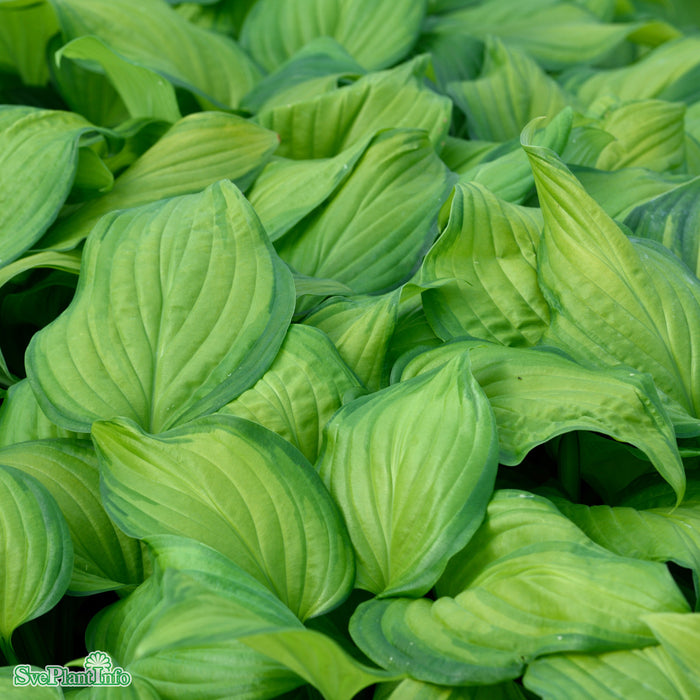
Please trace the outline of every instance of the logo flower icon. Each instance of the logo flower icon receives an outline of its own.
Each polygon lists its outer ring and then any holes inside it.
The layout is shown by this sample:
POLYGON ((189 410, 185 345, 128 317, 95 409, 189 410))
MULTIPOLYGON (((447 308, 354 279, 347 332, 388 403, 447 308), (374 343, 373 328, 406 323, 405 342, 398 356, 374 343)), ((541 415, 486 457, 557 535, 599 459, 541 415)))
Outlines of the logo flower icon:
POLYGON ((86 657, 84 663, 84 667, 86 670, 93 669, 98 669, 108 672, 112 670, 112 661, 108 654, 102 651, 92 651, 86 657))

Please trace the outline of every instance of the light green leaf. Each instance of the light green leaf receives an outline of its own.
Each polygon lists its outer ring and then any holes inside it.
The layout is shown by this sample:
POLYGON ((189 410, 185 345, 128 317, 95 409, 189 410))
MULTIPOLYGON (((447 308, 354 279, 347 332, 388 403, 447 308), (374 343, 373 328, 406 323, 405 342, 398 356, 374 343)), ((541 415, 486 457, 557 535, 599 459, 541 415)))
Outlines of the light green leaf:
POLYGON ((265 633, 245 637, 241 639, 243 644, 275 660, 296 673, 320 691, 323 698, 331 698, 335 700, 351 700, 363 689, 373 684, 395 677, 395 674, 387 673, 360 663, 350 656, 332 639, 320 633, 309 629, 299 630, 292 629, 265 633))
POLYGON ((513 48, 509 48, 501 41, 493 37, 487 37, 484 61, 480 77, 475 80, 452 83, 448 85, 449 92, 457 105, 466 114, 468 131, 471 138, 493 141, 506 141, 519 136, 523 127, 534 118, 544 116, 551 117, 559 113, 571 100, 553 79, 546 74, 528 54, 513 48))
POLYGON ((448 98, 438 94, 425 85, 424 77, 429 65, 429 56, 421 55, 393 69, 368 74, 351 85, 318 96, 312 99, 292 102, 263 111, 255 117, 259 123, 280 135, 279 155, 300 160, 333 157, 352 146, 373 136, 382 129, 397 128, 425 129, 428 133, 431 143, 439 150, 446 137, 450 121, 452 105, 448 98))
POLYGON ((464 355, 437 371, 393 386, 343 406, 329 422, 318 464, 319 472, 344 515, 357 557, 357 587, 385 596, 401 594, 420 596, 431 588, 444 569, 448 559, 465 545, 482 519, 495 479, 497 446, 493 416, 486 399, 468 370, 468 358, 464 355))
POLYGON ((271 241, 276 241, 329 198, 351 174, 357 162, 368 146, 368 141, 360 141, 334 157, 310 160, 295 160, 279 158, 266 165, 247 194, 249 200, 260 218, 271 241))
POLYGON ((35 478, 0 462, 0 530, 3 534, 0 544, 0 588, 4 591, 0 603, 0 644, 3 651, 11 648, 11 635, 18 626, 43 614, 52 608, 64 594, 70 581, 73 564, 73 547, 66 522, 56 502, 44 486, 35 478))
POLYGON ((18 257, 35 243, 54 220, 70 192, 78 162, 79 141, 82 134, 94 127, 75 113, 5 106, 0 108, 0 265, 5 265, 18 257))
POLYGON ((577 430, 595 431, 635 445, 644 452, 659 472, 670 483, 680 500, 685 487, 684 469, 677 447, 673 425, 653 384, 648 375, 631 372, 625 368, 594 370, 583 367, 555 352, 502 347, 473 341, 463 341, 448 344, 417 356, 404 369, 401 379, 409 379, 420 373, 431 371, 465 352, 470 355, 473 374, 491 403, 498 427, 500 462, 507 465, 518 465, 533 447, 562 433, 577 430))
POLYGON ((318 37, 328 36, 335 39, 362 65, 369 70, 375 70, 395 64, 405 56, 415 43, 424 17, 426 5, 425 0, 303 0, 289 0, 282 5, 274 0, 259 0, 247 15, 241 33, 241 43, 264 68, 270 71, 281 65, 301 47, 318 37))
POLYGON ((551 323, 544 341, 559 346, 578 361, 604 367, 623 364, 651 375, 657 386, 679 410, 697 417, 700 413, 700 362, 696 361, 700 354, 700 282, 670 253, 634 244, 583 189, 581 185, 550 150, 525 145, 533 169, 545 225, 539 261, 540 283, 551 310, 551 323))
POLYGON ((0 67, 4 64, 18 73, 23 83, 27 85, 45 85, 49 78, 46 59, 46 51, 49 40, 58 30, 58 24, 53 10, 49 4, 40 0, 34 0, 20 4, 0 2, 0 67))
POLYGON ((162 0, 50 0, 56 12, 65 39, 70 40, 86 35, 94 35, 118 55, 142 68, 157 72, 175 84, 190 90, 205 99, 221 107, 235 108, 260 77, 259 69, 232 39, 199 28, 185 20, 162 0))
POLYGON ((276 697, 302 684, 303 680, 269 658, 243 645, 239 638, 252 634, 278 629, 301 628, 301 623, 263 586, 235 565, 231 565, 226 589, 217 589, 191 577, 187 571, 168 569, 151 577, 127 598, 103 610, 91 623, 87 633, 88 648, 106 651, 135 678, 151 685, 159 698, 176 698, 186 700, 218 700, 224 696, 253 700, 276 697))
POLYGON ((370 391, 375 391, 388 383, 389 368, 387 361, 388 348, 397 323, 398 308, 401 292, 397 290, 380 296, 355 296, 347 299, 333 298, 306 317, 304 323, 320 329, 328 336, 337 349, 341 357, 370 391))
POLYGON ((549 311, 537 281, 536 252, 539 243, 542 218, 538 210, 504 202, 481 185, 460 183, 455 187, 448 225, 424 259, 419 278, 425 284, 440 279, 451 279, 446 284, 423 291, 423 305, 430 324, 441 338, 448 339, 469 335, 508 345, 527 346, 535 344, 543 333, 549 319, 549 311))
POLYGON ((644 648, 597 654, 558 654, 539 659, 529 666, 523 680, 524 687, 536 693, 545 700, 554 700, 565 697, 569 700, 654 700, 693 700, 697 688, 679 671, 666 651, 661 646, 650 646, 644 648))
POLYGON ((465 549, 452 559, 438 587, 437 601, 400 599, 368 601, 358 607, 349 625, 354 640, 369 657, 389 670, 403 671, 420 680, 448 685, 497 683, 521 675, 524 664, 543 654, 570 651, 599 651, 652 645, 656 641, 640 617, 651 612, 688 612, 688 605, 664 565, 619 557, 594 544, 547 500, 521 491, 497 491, 489 506, 487 517, 465 549))
POLYGON ((667 652, 686 674, 696 687, 700 686, 700 670, 697 664, 698 654, 700 654, 700 613, 682 614, 665 613, 648 615, 644 619, 667 652))
POLYGON ((610 170, 628 167, 643 167, 661 172, 669 170, 676 171, 685 163, 685 152, 684 105, 658 100, 646 100, 627 103, 611 108, 600 121, 601 128, 616 139, 603 148, 594 164, 597 169, 610 170))
POLYGON ((65 58, 78 61, 89 70, 96 63, 102 68, 124 102, 132 118, 147 118, 160 119, 167 122, 174 122, 181 118, 173 85, 154 71, 130 62, 108 47, 101 39, 94 36, 83 36, 68 43, 55 55, 58 62, 65 58))
POLYGON ((0 463, 10 466, 33 477, 42 484, 55 500, 65 519, 73 542, 74 560, 72 576, 68 589, 72 595, 84 595, 136 585, 143 580, 144 572, 140 545, 117 529, 107 516, 99 496, 99 470, 92 445, 84 440, 44 440, 8 446, 0 450, 0 463))
POLYGON ((116 179, 112 190, 103 196, 87 203, 70 215, 60 220, 39 243, 39 247, 63 250, 72 249, 84 239, 103 215, 116 210, 131 208, 159 200, 197 192, 222 179, 230 179, 242 190, 246 189, 271 156, 277 145, 276 135, 238 116, 217 112, 203 112, 187 116, 178 122, 161 138, 116 179))
POLYGON ((246 198, 229 182, 221 181, 198 195, 183 196, 104 217, 86 245, 78 290, 69 308, 54 322, 34 335, 27 352, 27 374, 43 411, 50 419, 69 430, 88 432, 93 421, 124 415, 155 433, 219 408, 256 382, 277 354, 293 311, 294 297, 292 277, 276 256, 246 198))
POLYGON ((391 130, 379 134, 360 158, 353 171, 333 197, 307 219, 302 221, 278 242, 277 249, 282 259, 297 271, 310 276, 335 279, 347 285, 359 294, 383 291, 397 286, 412 274, 435 234, 435 225, 439 209, 447 195, 452 181, 451 175, 434 150, 425 132, 414 130, 391 130))
POLYGON ((620 555, 653 561, 667 562, 672 561, 695 572, 696 581, 700 576, 700 482, 690 478, 683 502, 675 508, 675 496, 666 489, 661 489, 656 485, 629 496, 618 506, 612 507, 604 505, 592 506, 571 503, 562 499, 553 500, 558 508, 597 543, 620 555), (642 504, 632 506, 628 503, 642 504))
POLYGON ((696 277, 700 277, 700 237, 695 234, 700 228, 700 177, 697 177, 637 206, 626 217, 624 222, 632 231, 635 236, 658 241, 675 253, 694 273, 696 277))
POLYGON ((218 411, 222 414, 235 415, 256 422, 273 431, 291 443, 312 463, 316 461, 324 426, 343 402, 346 394, 364 390, 362 384, 342 360, 333 344, 325 334, 315 328, 294 324, 290 328, 277 356, 268 370, 255 385, 218 411))
POLYGON ((671 175, 666 173, 660 174, 643 168, 632 168, 609 172, 586 168, 573 168, 573 173, 585 189, 611 218, 623 220, 635 207, 647 201, 673 189, 690 180, 687 175, 671 175))
POLYGON ((28 381, 24 379, 9 387, 8 394, 0 408, 0 448, 22 442, 55 438, 74 438, 87 437, 87 434, 80 434, 63 429, 54 423, 44 414, 39 405, 28 381))
MULTIPOLYGON (((568 81, 564 81, 564 87, 574 92, 588 105, 599 97, 613 96, 622 101, 653 99, 667 99, 667 95, 686 75, 700 64, 700 38, 696 36, 687 36, 661 45, 648 52, 639 60, 619 68, 595 71, 587 71, 580 74, 573 72, 568 81)), ((683 100, 683 95, 675 95, 673 100, 683 100)), ((572 48, 577 46, 579 42, 574 42, 572 48)))
POLYGON ((416 348, 427 349, 441 345, 442 342, 434 332, 427 319, 420 294, 401 300, 398 310, 398 315, 394 332, 391 338, 386 360, 387 366, 394 368, 397 361, 404 353, 413 352, 416 348))
POLYGON ((100 461, 104 504, 109 514, 127 534, 138 537, 167 533, 192 537, 222 552, 271 590, 302 619, 318 615, 340 603, 350 591, 354 576, 353 554, 340 515, 316 473, 302 454, 273 432, 239 417, 218 415, 206 417, 158 436, 150 436, 128 421, 99 422, 92 427, 100 461))
POLYGON ((438 17, 431 17, 426 24, 428 30, 435 33, 462 34, 481 39, 491 35, 499 37, 508 45, 525 52, 535 58, 540 65, 547 69, 558 70, 571 65, 594 62, 602 58, 625 39, 630 32, 636 29, 636 25, 617 23, 602 23, 589 11, 577 3, 554 0, 534 0, 524 3, 519 0, 492 0, 482 4, 472 5, 438 17))
MULTIPOLYGON (((13 683, 13 679, 14 667, 0 667, 0 690, 2 696, 8 700, 25 700, 28 696, 26 687, 18 686, 13 683)), ((61 687, 36 687, 31 690, 33 700, 63 700, 64 695, 61 687)), ((30 666, 29 670, 35 674, 46 670, 35 666, 30 666)))
POLYGON ((411 679, 407 679, 396 685, 384 684, 379 686, 372 700, 525 700, 525 697, 517 684, 511 682, 495 685, 486 685, 467 687, 458 687, 440 686, 411 679))
POLYGON ((351 57, 343 47, 330 37, 319 37, 306 44, 282 65, 260 81, 242 101, 241 108, 254 112, 292 102, 300 101, 298 97, 308 88, 310 83, 327 78, 332 87, 336 87, 338 79, 357 78, 365 73, 364 69, 351 57))

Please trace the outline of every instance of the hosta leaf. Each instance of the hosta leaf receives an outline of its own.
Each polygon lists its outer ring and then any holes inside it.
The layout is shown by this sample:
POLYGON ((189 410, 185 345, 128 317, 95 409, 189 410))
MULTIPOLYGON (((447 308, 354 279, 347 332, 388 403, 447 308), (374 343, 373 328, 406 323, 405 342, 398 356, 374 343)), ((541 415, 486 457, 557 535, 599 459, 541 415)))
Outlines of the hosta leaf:
MULTIPOLYGON (((14 667, 0 667, 0 691, 6 700, 22 700, 27 697, 27 688, 20 685, 16 685, 13 681, 14 667)), ((62 688, 59 686, 54 687, 40 687, 32 688, 32 696, 33 700, 63 700, 64 696, 62 688)), ((29 670, 34 673, 45 672, 45 669, 30 666, 29 670)))
POLYGON ((82 134, 94 127, 75 113, 5 106, 0 109, 0 266, 11 262, 34 244, 54 220, 70 192, 78 162, 79 141, 82 134))
POLYGON ((87 203, 71 215, 60 220, 39 243, 40 247, 68 250, 79 244, 89 233, 100 218, 109 212, 138 206, 158 200, 201 191, 218 180, 231 179, 241 190, 246 188, 271 156, 277 144, 276 135, 248 121, 234 115, 215 112, 202 112, 183 118, 115 180, 112 190, 104 196, 87 203))
POLYGON ((406 299, 402 299, 398 311, 398 316, 395 329, 391 339, 387 356, 387 365, 393 368, 396 362, 403 354, 419 348, 426 349, 441 345, 442 341, 434 332, 427 319, 419 293, 406 299))
POLYGON ((126 421, 103 422, 93 425, 93 436, 100 458, 104 502, 108 512, 124 531, 136 537, 167 533, 192 537, 219 550, 277 594, 301 619, 320 614, 338 604, 349 593, 354 577, 353 554, 340 516, 319 478, 301 453, 272 432, 252 422, 232 416, 217 415, 203 418, 159 436, 150 436, 126 421))
POLYGON ((401 379, 407 379, 440 366, 465 352, 470 355, 473 374, 491 403, 498 427, 500 463, 511 465, 519 464, 531 448, 561 433, 576 430, 596 431, 633 444, 643 451, 681 499, 685 485, 684 468, 677 448, 673 426, 648 375, 631 372, 626 369, 590 370, 554 352, 500 347, 472 341, 450 343, 418 356, 406 366, 401 379))
POLYGON ((647 100, 627 103, 612 109, 606 113, 600 122, 601 128, 617 139, 603 148, 595 163, 596 169, 611 170, 626 167, 643 167, 658 171, 677 170, 684 163, 685 155, 684 105, 657 100, 647 100))
POLYGON ((3 592, 0 602, 0 638, 3 650, 8 648, 13 631, 20 625, 41 615, 51 609, 63 595, 70 581, 73 564, 73 547, 66 522, 56 502, 44 486, 33 477, 0 462, 0 531, 3 537, 0 541, 0 582, 3 592))
POLYGON ((599 651, 655 644, 655 639, 639 617, 650 612, 687 612, 688 606, 664 565, 619 557, 594 544, 545 499, 520 491, 498 491, 490 503, 487 518, 464 550, 453 558, 438 586, 438 600, 373 600, 359 606, 350 622, 351 635, 363 651, 389 670, 404 671, 417 679, 440 684, 489 684, 520 676, 524 664, 542 654, 569 651, 599 651))
POLYGON ((353 171, 336 194, 306 220, 301 222, 278 242, 277 249, 281 257, 295 270, 310 276, 335 279, 347 285, 359 294, 382 291, 396 286, 410 276, 435 234, 435 224, 438 212, 451 184, 451 175, 435 152, 425 132, 414 130, 390 130, 377 136, 358 161, 353 171))
POLYGON ((700 416, 700 369, 698 340, 700 327, 700 284, 676 258, 659 250, 635 245, 584 190, 580 184, 550 150, 525 145, 532 165, 545 225, 539 262, 540 282, 551 311, 551 324, 545 336, 546 342, 558 345, 579 361, 605 366, 623 364, 650 374, 661 391, 690 415, 700 416))
POLYGON ((79 434, 63 429, 54 423, 43 413, 29 384, 28 380, 24 379, 11 386, 0 410, 0 447, 6 446, 27 441, 42 440, 52 438, 78 438, 79 434))
POLYGON ((129 597, 105 609, 92 621, 87 633, 88 648, 106 651, 136 679, 150 684, 162 699, 209 700, 230 697, 258 700, 275 697, 303 684, 303 680, 271 659, 242 645, 240 637, 271 630, 301 627, 301 623, 263 586, 235 565, 228 579, 228 590, 218 591, 176 569, 170 569, 150 578, 129 597))
POLYGON ((292 278, 274 254, 257 218, 242 194, 230 183, 222 181, 200 194, 177 198, 105 217, 86 246, 78 293, 65 313, 33 337, 26 359, 29 377, 42 409, 50 418, 67 429, 86 432, 95 419, 128 416, 155 433, 217 409, 252 385, 271 363, 283 339, 292 311, 294 298, 292 278))
POLYGON ((120 56, 96 36, 83 36, 68 43, 56 54, 56 60, 60 61, 63 57, 79 61, 87 68, 96 63, 102 68, 116 89, 127 108, 131 117, 160 119, 169 122, 174 122, 181 118, 173 85, 154 71, 130 62, 120 56))
POLYGON ((626 217, 624 222, 636 236, 658 241, 675 253, 694 273, 696 277, 700 277, 700 237, 696 234, 700 227, 700 177, 697 177, 634 208, 626 217))
POLYGON ((383 596, 400 594, 421 595, 430 589, 442 572, 449 558, 463 547, 479 524, 492 489, 496 466, 495 426, 488 402, 468 371, 468 358, 464 356, 436 371, 351 402, 339 410, 328 425, 318 465, 319 472, 343 512, 357 557, 357 586, 383 596))
POLYGON ((86 441, 64 440, 44 440, 13 445, 0 450, 0 463, 10 466, 34 478, 42 484, 55 500, 65 519, 73 542, 74 562, 72 575, 68 590, 72 595, 84 595, 136 585, 143 580, 144 572, 140 544, 117 530, 102 506, 99 491, 99 470, 92 445, 86 441))
POLYGON ((539 242, 542 219, 538 210, 507 203, 497 197, 480 185, 460 183, 455 187, 448 226, 424 259, 420 278, 423 283, 445 278, 454 278, 450 282, 423 292, 423 304, 430 324, 441 338, 446 339, 469 335, 509 345, 533 345, 539 340, 548 321, 549 313, 547 305, 537 283, 536 252, 539 242))
POLYGON ((426 0, 374 0, 294 0, 286 2, 282 6, 274 0, 259 0, 247 16, 241 32, 241 43, 264 68, 272 70, 279 66, 300 48, 317 37, 329 36, 334 38, 362 65, 371 70, 383 68, 401 60, 412 47, 417 38, 425 12, 426 0))
POLYGON ((679 671, 666 651, 661 646, 650 646, 644 648, 597 654, 560 654, 538 659, 528 667, 523 679, 524 686, 546 700, 553 700, 564 697, 568 700, 627 700, 633 697, 639 700, 692 700, 696 687, 679 671))
POLYGON ((333 157, 346 149, 373 136, 382 129, 395 128, 425 129, 428 133, 432 144, 439 149, 446 137, 449 126, 452 105, 449 99, 436 93, 424 84, 424 77, 429 65, 429 56, 421 55, 391 70, 367 74, 351 85, 321 95, 309 100, 293 101, 261 112, 256 118, 259 123, 280 135, 279 155, 300 160, 333 157))
POLYGON ((247 195, 271 240, 276 241, 330 197, 351 173, 357 161, 367 148, 368 142, 362 140, 334 157, 311 160, 294 160, 281 158, 274 160, 265 167, 256 180, 247 195))
POLYGON ((49 3, 37 0, 19 4, 0 3, 0 65, 7 64, 19 74, 24 84, 31 85, 43 85, 49 80, 46 57, 46 48, 50 38, 59 30, 55 15, 49 3))
POLYGON ((546 69, 558 70, 570 65, 593 62, 601 58, 625 39, 636 26, 619 23, 603 23, 580 4, 558 0, 531 0, 527 4, 516 0, 492 0, 483 4, 471 5, 439 17, 431 18, 427 26, 430 31, 437 33, 459 33, 482 39, 490 35, 497 36, 507 44, 530 54, 546 69))
POLYGON ((301 94, 300 86, 328 77, 331 86, 336 87, 339 78, 356 78, 365 73, 364 69, 352 58, 342 46, 329 37, 321 37, 308 43, 272 73, 260 81, 242 101, 242 108, 254 113, 264 109, 299 100, 297 96, 301 94))
POLYGON ((645 620, 665 650, 696 685, 700 684, 700 671, 697 664, 697 659, 700 652, 700 613, 688 614, 676 614, 669 613, 648 615, 645 620))
POLYGON ((218 413, 234 415, 256 422, 277 433, 296 447, 312 464, 316 461, 324 427, 332 415, 342 404, 347 393, 362 390, 362 384, 342 360, 333 344, 325 334, 314 328, 296 324, 291 326, 277 356, 268 370, 255 385, 221 409, 218 413))
POLYGON ((304 323, 320 329, 330 338, 342 358, 369 390, 374 391, 387 384, 388 368, 386 359, 390 341, 397 323, 398 308, 401 292, 396 291, 380 296, 356 296, 348 299, 334 298, 306 317, 304 323))
POLYGON ((511 682, 495 685, 486 685, 467 687, 456 687, 440 686, 411 679, 407 679, 396 685, 385 684, 379 686, 373 700, 526 700, 517 684, 511 682))
POLYGON ((322 697, 337 700, 352 700, 362 689, 396 675, 372 668, 358 662, 330 638, 316 631, 307 629, 300 630, 292 629, 252 635, 241 639, 243 644, 275 660, 296 673, 320 691, 322 697))
POLYGON ((70 40, 85 35, 94 35, 113 51, 136 65, 157 72, 175 84, 186 88, 222 107, 234 108, 260 77, 259 69, 232 39, 199 28, 187 21, 161 0, 49 0, 55 8, 65 40, 70 40))
POLYGON ((674 508, 675 498, 671 492, 656 485, 628 495, 619 506, 613 507, 604 505, 588 506, 555 499, 556 506, 597 543, 620 555, 661 562, 672 561, 695 572, 696 581, 700 576, 700 480, 689 479, 685 497, 680 505, 674 508))
MULTIPOLYGON (((700 63, 700 38, 696 36, 688 36, 661 45, 648 52, 639 60, 624 67, 585 73, 578 75, 574 72, 571 78, 563 84, 575 92, 586 103, 590 103, 599 97, 613 95, 621 101, 650 99, 666 99, 666 94, 693 69, 700 63)), ((682 100, 684 96, 676 95, 673 99, 682 100)))
POLYGON ((466 115, 469 134, 472 138, 494 141, 503 141, 518 137, 523 127, 534 118, 542 116, 550 117, 560 112, 570 100, 556 82, 546 74, 528 54, 508 47, 496 38, 488 38, 486 44, 484 63, 480 77, 475 80, 451 83, 448 87, 451 96, 466 115))

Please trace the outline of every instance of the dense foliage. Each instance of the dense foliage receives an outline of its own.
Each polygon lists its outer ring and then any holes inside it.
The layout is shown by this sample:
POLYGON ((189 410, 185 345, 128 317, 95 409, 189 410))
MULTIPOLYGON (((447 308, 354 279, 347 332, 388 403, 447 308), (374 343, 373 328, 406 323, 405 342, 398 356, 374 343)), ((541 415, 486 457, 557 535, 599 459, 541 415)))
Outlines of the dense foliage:
POLYGON ((0 0, 0 627, 1 697, 61 699, 372 698, 379 700, 692 700, 700 697, 700 213, 700 4, 689 0, 0 0), (91 663, 115 663, 132 675, 129 687, 13 688, 13 666, 81 663, 89 651, 91 663))

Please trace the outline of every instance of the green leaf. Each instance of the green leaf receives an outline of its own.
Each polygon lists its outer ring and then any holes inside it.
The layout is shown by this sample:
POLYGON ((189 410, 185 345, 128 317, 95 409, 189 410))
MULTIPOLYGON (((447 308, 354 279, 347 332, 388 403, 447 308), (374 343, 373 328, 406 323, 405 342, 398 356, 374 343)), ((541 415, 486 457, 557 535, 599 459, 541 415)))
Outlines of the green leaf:
POLYGON ((246 120, 234 115, 217 112, 201 112, 183 118, 117 178, 111 191, 99 198, 88 202, 72 214, 61 219, 39 243, 40 247, 61 250, 70 250, 79 244, 90 232, 101 217, 112 211, 131 208, 164 199, 197 192, 222 179, 230 179, 242 190, 249 186, 259 171, 270 158, 277 145, 276 135, 246 120))
POLYGON ((241 640, 245 645, 275 660, 296 673, 317 689, 324 698, 332 698, 336 700, 351 700, 363 689, 373 684, 395 677, 396 675, 371 668, 358 662, 350 656, 332 639, 316 631, 305 629, 303 630, 283 630, 248 636, 241 640))
POLYGON ((69 40, 86 35, 94 35, 116 54, 142 68, 157 72, 170 81, 193 92, 220 107, 236 108, 244 95, 250 90, 260 77, 259 69, 232 39, 201 29, 187 21, 161 0, 50 0, 57 14, 64 37, 69 40))
POLYGON ((56 502, 44 486, 35 478, 0 462, 0 528, 3 534, 0 544, 0 582, 3 593, 0 603, 0 640, 3 650, 11 647, 11 635, 18 626, 47 612, 59 601, 69 584, 73 565, 73 547, 66 522, 56 502))
POLYGON ((96 63, 102 68, 114 86, 128 110, 131 118, 147 118, 160 119, 167 122, 174 122, 181 118, 173 85, 154 71, 128 61, 111 49, 100 39, 94 36, 84 36, 67 43, 56 55, 56 59, 59 63, 63 57, 78 61, 88 69, 96 63))
POLYGON ((425 85, 424 77, 429 65, 429 56, 421 55, 393 69, 366 75, 351 85, 309 99, 295 100, 288 99, 287 103, 264 111, 257 115, 257 122, 280 135, 279 155, 300 160, 333 157, 352 146, 373 136, 380 130, 392 128, 425 129, 428 133, 432 144, 439 149, 444 141, 449 127, 452 105, 449 99, 435 92, 425 85))
POLYGON ((482 39, 490 35, 496 36, 503 40, 506 44, 529 54, 545 69, 558 70, 571 65, 594 62, 602 58, 625 39, 630 32, 637 28, 634 24, 603 23, 578 3, 558 0, 534 0, 524 3, 519 0, 492 0, 487 3, 472 5, 438 17, 431 18, 426 24, 428 30, 435 33, 462 34, 482 39))
POLYGON ((677 447, 673 425, 649 376, 623 368, 599 370, 585 368, 555 352, 502 347, 473 341, 463 341, 448 344, 418 356, 405 367, 401 379, 409 379, 421 373, 430 371, 465 353, 470 355, 473 374, 491 403, 498 427, 500 462, 507 465, 518 465, 533 447, 562 433, 577 430, 595 431, 632 444, 641 449, 681 500, 685 486, 685 473, 677 447))
MULTIPOLYGON (((13 683, 13 679, 14 667, 0 667, 0 691, 6 700, 23 700, 27 698, 27 691, 26 687, 18 686, 13 683)), ((33 700, 63 700, 64 695, 61 687, 36 687, 31 690, 33 700)), ((28 669, 35 673, 45 671, 45 669, 32 666, 28 669)))
POLYGON ((380 685, 374 696, 374 700, 525 700, 525 697, 517 684, 511 682, 495 685, 484 685, 468 687, 458 687, 440 686, 411 679, 407 679, 394 686, 389 684, 380 685))
POLYGON ((455 188, 447 227, 424 259, 419 278, 424 284, 441 279, 449 280, 446 284, 423 291, 423 305, 430 324, 442 340, 468 335, 512 346, 534 345, 542 335, 549 319, 549 311, 537 281, 536 252, 539 243, 542 220, 538 210, 507 203, 495 196, 481 185, 459 183, 455 188))
POLYGON ((389 346, 396 325, 399 301, 401 292, 397 290, 380 296, 355 296, 347 299, 333 298, 306 317, 304 323, 320 329, 328 336, 337 349, 341 357, 369 390, 374 391, 387 384, 389 370, 386 359, 389 346))
POLYGON ((281 65, 301 47, 318 37, 328 36, 335 39, 362 65, 369 70, 376 70, 395 64, 405 56, 416 41, 425 14, 426 0, 417 0, 294 0, 286 2, 282 6, 274 0, 259 0, 247 15, 241 31, 241 43, 264 68, 270 71, 281 65))
POLYGON ((35 243, 54 220, 70 191, 77 167, 80 136, 93 127, 80 116, 69 112, 8 107, 0 107, 0 265, 5 265, 17 258, 35 243))
POLYGON ((697 417, 700 413, 700 364, 697 360, 700 349, 700 284, 676 258, 665 250, 635 245, 584 190, 580 184, 550 150, 525 145, 534 173, 545 225, 539 261, 540 283, 551 310, 551 323, 544 341, 559 346, 578 361, 604 367, 623 364, 651 375, 658 387, 679 409, 697 417))
POLYGON ((25 85, 45 85, 49 78, 46 59, 46 51, 49 40, 58 30, 57 20, 50 4, 41 0, 32 0, 21 4, 0 2, 0 66, 7 66, 15 70, 25 85))
POLYGON ((489 684, 520 676, 526 663, 540 655, 570 651, 601 651, 655 644, 655 639, 640 617, 651 612, 687 612, 688 606, 664 565, 619 557, 594 544, 547 500, 521 491, 497 491, 489 506, 486 519, 464 550, 454 557, 437 587, 437 601, 400 599, 368 601, 358 607, 349 625, 354 640, 369 657, 389 670, 404 671, 417 679, 445 685, 489 684))
POLYGON ((644 619, 664 648, 673 659, 688 676, 697 688, 700 683, 700 671, 697 664, 697 659, 700 652, 700 613, 688 614, 676 614, 669 613, 648 615, 644 619))
POLYGON ((217 700, 223 696, 256 700, 275 697, 303 684, 303 680, 279 664, 242 644, 240 637, 272 630, 301 627, 301 623, 263 586, 233 564, 224 589, 215 589, 177 569, 169 569, 152 576, 129 597, 103 610, 90 624, 87 634, 88 648, 106 651, 137 680, 151 684, 159 697, 175 697, 185 700, 217 700))
POLYGON ((357 78, 365 73, 364 69, 351 57, 343 47, 330 37, 319 37, 306 44, 282 65, 260 81, 242 101, 241 107, 253 113, 293 101, 299 101, 298 97, 301 93, 300 86, 327 78, 332 87, 336 87, 339 79, 357 78))
POLYGON ((63 429, 54 423, 44 414, 39 405, 28 381, 23 379, 10 387, 0 409, 0 448, 22 442, 55 438, 71 438, 88 437, 63 429))
POLYGON ((508 47, 495 37, 487 37, 484 61, 480 77, 475 80, 451 83, 447 87, 455 102, 466 115, 469 134, 471 138, 493 141, 505 141, 518 137, 524 126, 534 118, 542 116, 551 117, 558 114, 571 100, 553 79, 547 75, 527 53, 508 47))
POLYGON ((302 454, 273 432, 239 417, 218 415, 206 417, 158 436, 149 436, 132 423, 122 420, 94 424, 93 435, 100 460, 104 504, 109 514, 127 534, 138 537, 167 533, 192 537, 222 552, 270 589, 302 619, 318 615, 340 603, 351 589, 354 575, 353 555, 341 517, 316 473, 302 454))
POLYGON ((328 424, 317 469, 343 513, 357 557, 357 587, 385 596, 401 594, 420 596, 429 590, 443 571, 448 559, 465 545, 481 521, 494 482, 496 467, 496 441, 494 420, 488 402, 468 370, 468 358, 463 356, 433 372, 356 400, 342 407, 328 424))
POLYGON ((117 416, 129 417, 154 433, 218 409, 257 381, 277 354, 292 314, 294 299, 292 276, 275 255, 254 212, 241 193, 229 182, 221 181, 200 194, 181 197, 104 217, 85 247, 79 287, 73 302, 61 316, 33 337, 26 356, 28 375, 41 407, 50 419, 68 429, 88 433, 92 421, 117 416))
POLYGON ((266 165, 247 194, 249 200, 260 218, 272 242, 279 239, 332 196, 352 172, 358 160, 367 149, 368 141, 360 141, 334 157, 310 160, 295 160, 279 158, 266 165))
POLYGON ((700 238, 695 233, 700 227, 700 177, 697 177, 635 207, 626 217, 624 222, 632 231, 634 235, 643 238, 658 241, 675 253, 694 273, 696 277, 700 277, 700 238))
POLYGON ((258 423, 275 432, 296 447, 312 464, 316 461, 324 426, 343 402, 346 394, 362 390, 362 384, 343 361, 333 344, 325 334, 314 328, 294 324, 290 328, 277 356, 268 370, 255 385, 218 411, 222 414, 235 415, 258 423))
POLYGON ((85 595, 123 588, 133 587, 143 580, 144 570, 140 545, 117 529, 105 512, 99 493, 99 470, 92 445, 84 440, 54 440, 21 443, 0 449, 0 463, 10 466, 34 478, 42 484, 55 500, 65 519, 73 543, 74 559, 73 570, 68 590, 71 595, 85 595))
POLYGON ((333 197, 307 219, 302 221, 277 243, 278 254, 294 269, 306 275, 337 280, 347 285, 360 294, 391 289, 407 279, 419 264, 420 258, 434 237, 437 214, 451 186, 451 175, 435 152, 425 132, 414 130, 390 130, 378 135, 359 159, 353 171, 333 197))
POLYGON ((650 646, 645 648, 597 654, 560 654, 538 659, 529 666, 523 680, 524 686, 546 700, 565 697, 569 700, 628 700, 632 698, 639 700, 691 700, 697 688, 677 669, 666 651, 661 646, 650 646))
POLYGON ((660 100, 647 100, 626 103, 612 108, 601 118, 600 127, 616 139, 603 148, 594 164, 597 169, 610 170, 626 167, 643 167, 661 172, 678 170, 685 162, 685 152, 684 105, 671 103, 660 100))

